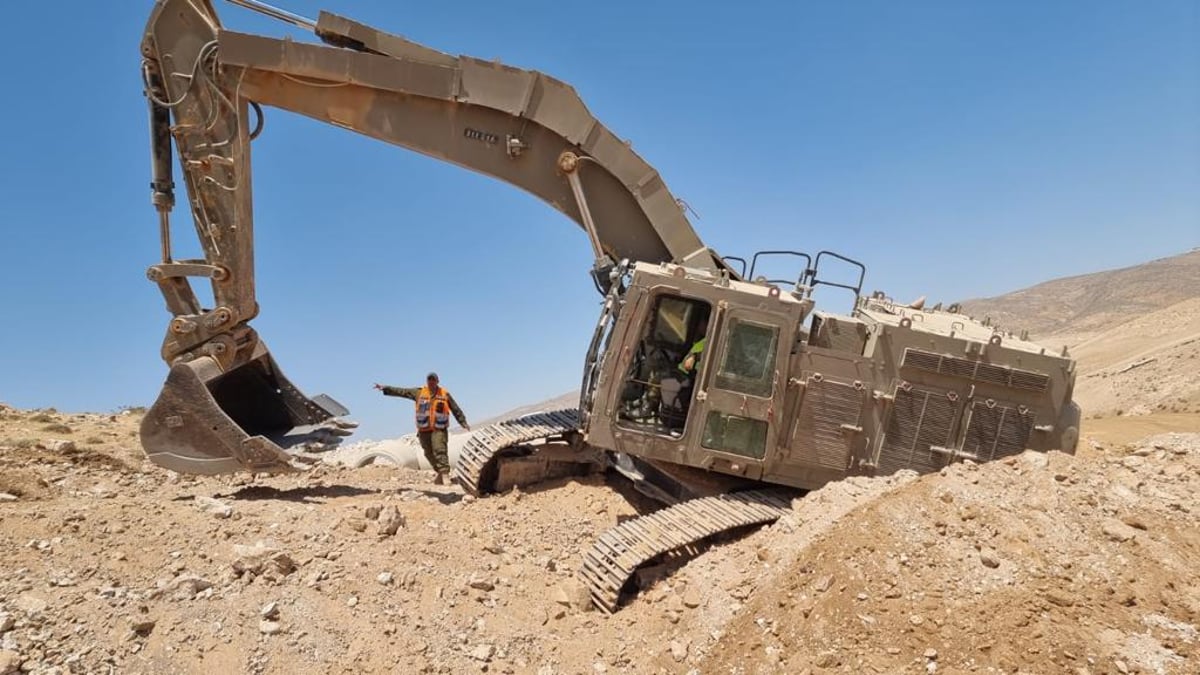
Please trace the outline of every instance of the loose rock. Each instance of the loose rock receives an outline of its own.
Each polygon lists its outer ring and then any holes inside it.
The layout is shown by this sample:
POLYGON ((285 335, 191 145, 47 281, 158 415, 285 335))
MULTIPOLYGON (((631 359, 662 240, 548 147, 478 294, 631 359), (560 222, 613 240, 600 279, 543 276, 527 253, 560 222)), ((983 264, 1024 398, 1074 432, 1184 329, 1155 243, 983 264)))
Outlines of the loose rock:
POLYGON ((578 611, 590 611, 593 607, 590 593, 586 587, 576 579, 569 579, 558 585, 552 593, 552 599, 559 604, 570 607, 578 611))
POLYGON ((149 597, 153 599, 166 596, 178 601, 192 599, 198 594, 212 587, 212 583, 204 578, 193 575, 185 575, 176 578, 165 585, 152 591, 149 597))
POLYGON ((0 675, 12 675, 19 672, 21 664, 21 657, 16 651, 8 650, 0 650, 0 675))
POLYGON ((378 520, 378 532, 381 537, 391 536, 395 535, 397 531, 406 525, 406 519, 394 505, 381 510, 378 520))
POLYGON ((484 662, 492 661, 491 660, 496 650, 493 645, 479 645, 470 652, 471 657, 476 660, 484 662))
POLYGON ((225 519, 231 517, 233 510, 232 506, 221 501, 207 496, 196 496, 195 499, 196 506, 203 512, 211 514, 218 518, 225 519))
POLYGON ((816 657, 813 662, 817 667, 826 668, 830 668, 838 664, 837 652, 832 650, 827 650, 819 653, 816 657))
POLYGON ((145 618, 135 618, 130 621, 130 627, 134 634, 141 637, 148 636, 153 630, 156 624, 156 620, 145 618))
POLYGON ((37 614, 42 612, 47 608, 48 604, 45 600, 29 594, 23 594, 17 598, 15 604, 16 608, 29 614, 37 614))
POLYGON ((284 575, 294 572, 296 568, 296 564, 292 558, 273 544, 260 541, 253 546, 243 545, 233 545, 235 559, 232 564, 232 568, 237 575, 249 574, 255 576, 267 571, 274 571, 284 575))
POLYGON ((1112 540, 1118 542, 1124 542, 1136 537, 1136 530, 1128 525, 1116 519, 1107 519, 1103 525, 1102 529, 1105 535, 1112 540))
POLYGON ((468 580, 467 585, 471 588, 478 590, 487 591, 493 590, 495 586, 494 582, 488 579, 472 575, 468 580))

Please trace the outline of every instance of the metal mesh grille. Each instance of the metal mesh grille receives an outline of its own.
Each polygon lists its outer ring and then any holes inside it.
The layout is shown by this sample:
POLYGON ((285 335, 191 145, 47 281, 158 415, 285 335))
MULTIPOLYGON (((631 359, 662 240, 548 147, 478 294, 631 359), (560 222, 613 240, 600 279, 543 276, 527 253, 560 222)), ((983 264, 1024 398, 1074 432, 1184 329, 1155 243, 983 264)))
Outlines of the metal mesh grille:
POLYGON ((1005 367, 980 362, 977 366, 975 376, 976 380, 1007 386, 1009 383, 1010 369, 1005 367))
POLYGON ((1011 381, 1012 386, 1023 389, 1035 391, 1045 391, 1048 389, 1050 380, 1049 376, 1024 370, 1013 370, 1011 381))
POLYGON ((958 403, 950 400, 944 392, 913 387, 909 390, 897 389, 883 444, 880 453, 877 472, 882 475, 890 474, 902 469, 911 469, 920 473, 937 471, 947 463, 945 455, 933 452, 931 446, 947 447, 951 444, 954 427, 958 412, 958 403))
POLYGON ((842 424, 859 425, 863 404, 863 392, 855 389, 852 385, 826 380, 815 380, 809 377, 797 422, 793 446, 800 454, 801 460, 832 469, 843 469, 847 467, 855 436, 842 429, 842 424))
POLYGON ((909 348, 905 348, 901 367, 914 368, 950 376, 1041 392, 1049 389, 1050 377, 1040 373, 945 355, 909 348))
POLYGON ((971 406, 969 420, 962 450, 982 461, 986 461, 1021 453, 1025 448, 1036 419, 1035 413, 1028 411, 1023 412, 1018 408, 998 403, 990 407, 985 402, 977 401, 971 406))
POLYGON ((908 367, 916 368, 933 372, 938 372, 940 363, 941 356, 940 355, 920 350, 906 349, 903 360, 903 366, 908 367))
POLYGON ((976 363, 965 359, 944 356, 940 365, 939 372, 949 375, 959 377, 970 379, 974 378, 976 363))

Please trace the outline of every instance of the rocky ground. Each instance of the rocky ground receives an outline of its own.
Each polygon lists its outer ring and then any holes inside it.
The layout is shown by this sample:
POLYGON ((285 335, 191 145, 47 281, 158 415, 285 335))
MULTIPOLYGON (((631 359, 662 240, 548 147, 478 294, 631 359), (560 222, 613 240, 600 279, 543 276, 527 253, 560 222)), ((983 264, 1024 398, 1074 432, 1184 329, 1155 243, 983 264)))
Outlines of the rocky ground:
POLYGON ((770 593, 760 593, 727 628, 737 639, 720 641, 708 665, 713 672, 800 672, 825 669, 850 672, 1200 673, 1200 527, 1197 523, 1200 452, 1199 434, 1166 434, 1125 447, 1091 446, 1077 456, 1031 453, 988 465, 960 464, 914 481, 883 499, 871 500, 831 527, 793 559, 770 593))
POLYGON ((1037 455, 982 466, 958 465, 935 476, 844 480, 794 502, 794 513, 776 525, 716 546, 662 578, 647 577, 648 587, 612 617, 592 611, 574 577, 580 553, 596 535, 649 505, 598 480, 560 482, 535 491, 478 500, 430 484, 431 473, 383 465, 357 469, 325 467, 297 476, 194 478, 172 475, 142 462, 136 447, 137 414, 73 415, 3 408, 0 412, 0 672, 257 672, 740 673, 867 672, 1200 673, 1200 496, 1200 434, 1169 434, 1126 445, 1086 440, 1077 456, 1037 455))

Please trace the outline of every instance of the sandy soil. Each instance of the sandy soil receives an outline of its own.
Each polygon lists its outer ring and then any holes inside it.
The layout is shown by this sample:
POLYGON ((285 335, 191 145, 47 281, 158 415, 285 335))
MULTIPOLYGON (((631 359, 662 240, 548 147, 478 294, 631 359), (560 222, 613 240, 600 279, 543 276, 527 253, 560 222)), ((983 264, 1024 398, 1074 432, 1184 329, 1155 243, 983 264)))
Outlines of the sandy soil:
POLYGON ((580 553, 597 534, 649 506, 628 491, 594 480, 547 484, 543 489, 478 500, 430 484, 431 473, 380 465, 358 470, 325 467, 297 477, 178 477, 144 463, 135 448, 136 414, 105 416, 0 410, 0 555, 0 672, 498 672, 502 673, 871 672, 1197 672, 1200 662, 1195 643, 1200 607, 1200 530, 1197 525, 1200 440, 1195 434, 1162 437, 1127 446, 1089 441, 1079 456, 1034 456, 986 466, 955 466, 942 475, 842 481, 795 501, 793 514, 772 527, 717 545, 642 591, 613 617, 591 611, 574 579, 580 553))

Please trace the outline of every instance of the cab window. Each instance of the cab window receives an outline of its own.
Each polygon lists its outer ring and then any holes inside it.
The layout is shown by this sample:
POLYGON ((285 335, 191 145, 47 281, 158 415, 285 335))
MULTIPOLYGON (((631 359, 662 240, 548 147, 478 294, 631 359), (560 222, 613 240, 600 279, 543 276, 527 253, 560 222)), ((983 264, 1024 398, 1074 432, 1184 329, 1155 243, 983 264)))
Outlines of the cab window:
POLYGON ((775 365, 779 331, 778 327, 734 318, 730 323, 721 356, 715 382, 717 388, 758 397, 770 397, 773 392, 775 365))
POLYGON ((767 422, 715 411, 709 411, 701 441, 701 445, 706 448, 740 455, 760 460, 765 456, 767 429, 767 422))
POLYGON ((631 361, 621 396, 621 407, 618 414, 622 427, 678 438, 684 428, 695 390, 695 374, 684 369, 684 363, 693 351, 702 352, 711 306, 707 302, 673 295, 661 295, 656 300, 631 361))
POLYGON ((679 346, 684 345, 687 335, 691 316, 700 309, 706 310, 708 308, 693 301, 676 297, 663 297, 659 301, 652 333, 653 339, 659 342, 679 346))

